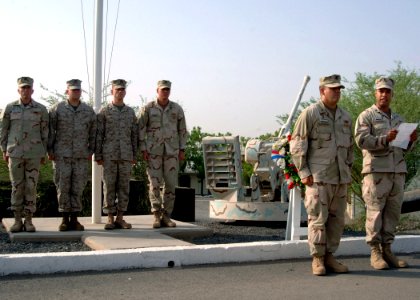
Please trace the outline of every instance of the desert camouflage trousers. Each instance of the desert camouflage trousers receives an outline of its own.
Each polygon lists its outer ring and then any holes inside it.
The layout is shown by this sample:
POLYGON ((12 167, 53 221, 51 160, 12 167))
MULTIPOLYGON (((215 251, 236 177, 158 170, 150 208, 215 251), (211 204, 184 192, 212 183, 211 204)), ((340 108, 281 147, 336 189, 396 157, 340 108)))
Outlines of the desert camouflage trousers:
POLYGON ((311 255, 323 256, 328 252, 334 253, 338 248, 344 227, 345 221, 345 212, 347 204, 347 184, 337 184, 315 183, 311 186, 306 186, 306 190, 304 203, 308 216, 308 242, 311 255))
POLYGON ((40 164, 40 158, 26 159, 9 157, 9 161, 8 165, 9 169, 9 174, 12 186, 11 201, 11 210, 21 212, 24 210, 34 213, 36 210, 36 189, 38 181, 40 164))
POLYGON ((57 190, 58 208, 59 212, 80 212, 82 208, 82 195, 88 179, 88 171, 89 161, 88 159, 72 158, 56 158, 53 163, 54 171, 54 181, 57 190))
POLYGON ((104 198, 103 209, 104 214, 115 214, 117 211, 126 212, 129 200, 129 188, 131 175, 132 165, 132 161, 120 160, 104 160, 103 167, 103 174, 102 174, 104 198))
POLYGON ((178 182, 179 161, 177 156, 170 156, 150 155, 147 170, 149 182, 149 197, 151 204, 151 211, 154 212, 163 209, 167 211, 169 215, 172 213, 175 199, 175 188, 178 182), (163 198, 162 199, 160 188, 164 182, 163 198))
POLYGON ((405 173, 371 173, 364 176, 362 190, 363 196, 366 206, 366 241, 368 244, 373 243, 392 243, 395 236, 396 227, 398 224, 400 217, 404 193, 405 173))

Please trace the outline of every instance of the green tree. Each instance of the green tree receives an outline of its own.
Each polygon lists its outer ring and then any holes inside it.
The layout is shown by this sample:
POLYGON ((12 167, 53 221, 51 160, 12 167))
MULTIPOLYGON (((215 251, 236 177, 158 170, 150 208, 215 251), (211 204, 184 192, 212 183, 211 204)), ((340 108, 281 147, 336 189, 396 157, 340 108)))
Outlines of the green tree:
POLYGON ((201 127, 193 127, 191 131, 188 139, 186 144, 185 155, 185 161, 181 168, 184 172, 187 167, 192 170, 196 172, 201 184, 201 189, 200 193, 203 195, 205 172, 203 155, 202 142, 203 138, 209 135, 209 134, 202 132, 201 127))
MULTIPOLYGON (((403 117, 406 122, 418 123, 420 114, 420 75, 418 70, 404 68, 401 63, 397 63, 396 67, 388 72, 386 75, 394 79, 396 83, 394 89, 394 96, 391 105, 391 109, 403 117)), ((351 114, 354 123, 361 112, 375 103, 374 90, 375 79, 382 75, 377 73, 370 75, 362 73, 356 73, 356 80, 348 84, 343 92, 339 105, 351 114)), ((355 158, 352 170, 352 179, 353 177, 352 190, 356 195, 361 196, 361 185, 362 177, 361 173, 362 167, 362 153, 356 145, 354 150, 355 158)), ((405 158, 407 163, 408 173, 406 179, 408 181, 414 176, 419 166, 420 148, 418 142, 412 152, 407 153, 405 158)))

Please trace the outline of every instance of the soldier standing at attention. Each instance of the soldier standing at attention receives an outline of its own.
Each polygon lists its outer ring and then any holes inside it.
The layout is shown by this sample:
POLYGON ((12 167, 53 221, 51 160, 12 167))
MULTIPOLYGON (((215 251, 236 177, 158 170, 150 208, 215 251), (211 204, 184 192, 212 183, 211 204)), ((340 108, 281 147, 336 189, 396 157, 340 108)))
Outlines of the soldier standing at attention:
POLYGON ((19 232, 23 230, 30 232, 36 232, 35 226, 31 223, 33 214, 36 210, 36 190, 39 174, 40 164, 45 162, 45 157, 47 148, 48 132, 48 113, 46 107, 32 99, 33 89, 33 79, 29 77, 22 77, 17 80, 20 99, 8 104, 2 114, 2 125, 0 138, 3 155, 3 159, 8 163, 10 179, 12 184, 11 207, 14 213, 15 221, 9 230, 12 232, 19 232), (22 222, 23 215, 25 219, 24 224, 22 222))
POLYGON ((129 198, 129 187, 132 165, 136 163, 137 141, 137 119, 134 110, 130 107, 124 104, 124 100, 126 93, 126 81, 122 79, 112 80, 112 88, 111 93, 113 97, 112 103, 102 108, 97 117, 97 133, 96 140, 95 159, 98 165, 103 165, 103 174, 102 178, 103 182, 104 198, 103 212, 108 215, 108 221, 104 228, 108 230, 119 229, 129 229, 133 226, 123 220, 123 214, 127 209, 129 198), (114 214, 116 214, 116 218, 114 222, 114 214))
POLYGON ((157 99, 147 104, 143 107, 139 121, 139 137, 140 149, 143 153, 143 157, 147 162, 147 170, 149 181, 149 196, 152 208, 151 209, 154 216, 153 228, 158 228, 162 226, 175 227, 176 225, 170 218, 173 209, 175 197, 175 187, 178 181, 179 162, 185 159, 185 148, 188 134, 183 110, 180 105, 169 100, 171 88, 171 82, 167 80, 160 80, 157 85, 157 99), (160 186, 164 183, 163 202, 160 191, 160 186))
POLYGON ((96 116, 92 108, 80 100, 82 91, 81 86, 81 81, 77 79, 67 81, 66 95, 68 95, 68 99, 57 104, 52 107, 49 112, 49 126, 48 151, 49 159, 53 161, 54 171, 54 181, 57 189, 58 209, 63 215, 62 223, 59 226, 59 231, 75 230, 80 231, 85 229, 77 220, 78 215, 82 208, 81 198, 88 179, 89 161, 94 151, 96 131, 96 116))
MULTIPOLYGON (((364 177, 362 189, 363 198, 366 205, 366 242, 371 248, 371 266, 375 269, 386 269, 390 266, 398 268, 404 268, 408 266, 406 262, 397 258, 391 251, 391 245, 394 240, 396 227, 399 222, 404 193, 405 175, 407 171, 403 148, 391 146, 390 142, 394 140, 398 132, 397 128, 403 121, 401 117, 393 112, 390 107, 393 95, 394 82, 392 78, 380 77, 375 81, 375 93, 376 103, 361 113, 356 121, 355 136, 357 145, 362 149, 363 157, 363 164, 362 173, 364 177)), ((417 139, 417 133, 415 130, 411 135, 408 149, 412 149, 414 143, 417 139)))
POLYGON ((308 241, 311 255, 313 256, 312 271, 314 275, 326 275, 326 269, 336 273, 348 273, 348 267, 336 261, 333 255, 339 245, 344 226, 347 195, 347 187, 351 182, 351 167, 353 160, 353 148, 352 123, 350 115, 338 106, 342 87, 340 74, 320 78, 320 101, 303 110, 296 123, 290 144, 292 158, 299 172, 299 176, 306 187, 306 193, 304 202, 308 217, 308 241))

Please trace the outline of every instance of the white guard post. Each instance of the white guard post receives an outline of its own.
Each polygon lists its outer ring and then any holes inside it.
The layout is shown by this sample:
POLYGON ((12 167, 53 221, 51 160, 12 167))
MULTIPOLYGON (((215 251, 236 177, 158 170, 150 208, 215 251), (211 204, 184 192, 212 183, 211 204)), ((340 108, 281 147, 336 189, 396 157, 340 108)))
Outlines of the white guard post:
POLYGON ((289 201, 289 207, 287 225, 286 229, 285 240, 300 240, 300 236, 307 236, 307 232, 308 228, 306 227, 301 227, 301 216, 302 204, 303 198, 302 200, 301 192, 299 188, 294 188, 290 190, 289 201))

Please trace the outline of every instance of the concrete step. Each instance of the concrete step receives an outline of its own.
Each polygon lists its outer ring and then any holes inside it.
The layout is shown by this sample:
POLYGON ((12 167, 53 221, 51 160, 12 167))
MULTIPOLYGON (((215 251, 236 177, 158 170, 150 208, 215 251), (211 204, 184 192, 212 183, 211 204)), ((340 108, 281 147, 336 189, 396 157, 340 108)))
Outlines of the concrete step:
POLYGON ((192 224, 175 220, 177 227, 173 228, 165 228, 153 229, 151 226, 153 219, 153 215, 124 216, 124 218, 127 222, 132 224, 133 228, 129 230, 120 229, 116 230, 105 230, 104 228, 107 218, 102 216, 100 224, 92 224, 92 217, 83 217, 79 218, 79 222, 85 227, 85 231, 70 231, 62 232, 58 231, 58 227, 61 222, 61 218, 33 218, 33 223, 36 228, 36 232, 32 233, 23 232, 15 233, 10 233, 10 227, 14 224, 14 219, 10 218, 3 219, 3 224, 10 237, 11 241, 28 242, 57 241, 81 240, 89 247, 94 250, 129 249, 137 248, 154 247, 187 246, 192 244, 185 242, 196 237, 210 236, 213 233, 210 229, 192 224))

